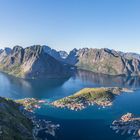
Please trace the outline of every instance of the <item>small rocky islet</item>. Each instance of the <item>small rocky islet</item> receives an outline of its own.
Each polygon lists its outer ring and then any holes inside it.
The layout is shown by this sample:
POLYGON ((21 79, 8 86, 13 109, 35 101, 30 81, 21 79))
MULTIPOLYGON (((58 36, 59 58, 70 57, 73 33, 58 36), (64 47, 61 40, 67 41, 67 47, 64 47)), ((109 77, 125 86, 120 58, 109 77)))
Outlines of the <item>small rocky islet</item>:
POLYGON ((121 117, 119 120, 115 120, 113 121, 111 126, 109 127, 117 133, 122 134, 120 135, 124 135, 126 134, 130 136, 132 140, 140 140, 140 117, 135 117, 132 113, 129 113, 125 114, 122 116, 121 117))
POLYGON ((118 95, 124 92, 133 92, 132 90, 125 88, 121 88, 117 87, 107 88, 103 87, 101 88, 85 88, 81 90, 73 95, 57 100, 51 103, 54 106, 60 108, 69 108, 67 109, 78 111, 76 110, 81 110, 91 105, 96 105, 104 107, 111 106, 113 101, 117 95, 118 95))

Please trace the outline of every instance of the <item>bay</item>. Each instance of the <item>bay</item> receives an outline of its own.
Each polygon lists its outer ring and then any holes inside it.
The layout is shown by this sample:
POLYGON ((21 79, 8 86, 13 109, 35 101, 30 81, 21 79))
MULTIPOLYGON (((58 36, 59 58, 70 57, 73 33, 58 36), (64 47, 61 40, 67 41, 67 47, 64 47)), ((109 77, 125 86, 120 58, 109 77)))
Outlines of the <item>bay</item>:
POLYGON ((90 72, 80 70, 70 77, 66 79, 40 79, 28 80, 16 78, 0 72, 0 96, 6 97, 14 99, 20 99, 24 98, 31 97, 39 99, 45 99, 49 101, 53 101, 73 94, 83 88, 88 87, 116 87, 114 86, 125 87, 135 89, 134 93, 125 93, 120 95, 115 98, 111 107, 103 108, 96 106, 91 106, 81 111, 73 111, 66 109, 59 109, 48 105, 44 105, 39 109, 35 112, 41 117, 50 120, 55 123, 60 123, 60 128, 57 132, 55 137, 49 139, 62 140, 111 140, 113 139, 118 140, 122 140, 129 139, 129 135, 122 136, 116 133, 110 129, 110 125, 113 120, 117 119, 124 114, 128 112, 138 115, 140 115, 140 108, 139 110, 140 102, 140 77, 111 76, 99 74, 97 74, 90 72))

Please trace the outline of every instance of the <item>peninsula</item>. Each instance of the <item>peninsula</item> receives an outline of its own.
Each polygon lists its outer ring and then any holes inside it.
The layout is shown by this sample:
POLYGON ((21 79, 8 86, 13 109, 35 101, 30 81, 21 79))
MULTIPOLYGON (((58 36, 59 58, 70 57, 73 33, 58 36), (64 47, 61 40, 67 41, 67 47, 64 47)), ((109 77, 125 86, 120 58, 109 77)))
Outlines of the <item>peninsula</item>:
POLYGON ((107 88, 101 87, 103 88, 85 88, 76 93, 75 94, 61 99, 53 102, 51 104, 56 107, 65 108, 65 107, 72 110, 81 110, 87 107, 87 106, 94 105, 94 104, 97 105, 105 107, 106 106, 111 106, 113 101, 115 97, 116 96, 123 92, 131 92, 133 91, 126 88, 121 88, 117 87, 107 88))

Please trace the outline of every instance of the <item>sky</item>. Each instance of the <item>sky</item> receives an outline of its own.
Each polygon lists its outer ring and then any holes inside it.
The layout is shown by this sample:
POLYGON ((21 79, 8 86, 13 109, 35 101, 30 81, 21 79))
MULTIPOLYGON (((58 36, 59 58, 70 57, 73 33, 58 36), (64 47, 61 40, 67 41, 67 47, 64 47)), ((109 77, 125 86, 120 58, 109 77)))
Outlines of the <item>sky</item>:
POLYGON ((108 48, 128 52, 133 52, 140 53, 140 0, 0 0, 0 48, 8 47, 12 47, 16 45, 20 45, 24 47, 36 44, 47 45, 54 49, 70 51, 74 48, 81 48, 85 47, 92 48, 108 48))

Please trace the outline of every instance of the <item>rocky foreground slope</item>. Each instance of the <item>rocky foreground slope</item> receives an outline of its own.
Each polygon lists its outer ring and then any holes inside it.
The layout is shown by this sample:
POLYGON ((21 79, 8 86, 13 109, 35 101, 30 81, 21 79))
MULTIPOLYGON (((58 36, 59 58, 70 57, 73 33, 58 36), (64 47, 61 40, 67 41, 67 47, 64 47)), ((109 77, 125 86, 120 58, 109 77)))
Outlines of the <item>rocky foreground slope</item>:
POLYGON ((12 49, 10 49, 6 48, 5 50, 1 50, 0 53, 0 70, 9 74, 19 77, 25 78, 29 78, 48 77, 46 78, 67 77, 69 74, 69 69, 70 71, 69 65, 65 64, 59 60, 61 59, 60 55, 56 51, 52 50, 46 46, 34 45, 36 46, 33 46, 25 48, 25 49, 19 46, 16 46, 12 49))
POLYGON ((43 140, 48 138, 54 138, 56 131, 59 127, 61 125, 57 124, 52 124, 52 122, 45 119, 39 117, 35 112, 35 110, 40 108, 42 104, 46 103, 47 102, 43 100, 39 100, 32 98, 27 98, 19 100, 14 101, 14 100, 4 98, 0 97, 0 140, 43 140), (40 134, 41 132, 41 136, 40 134))
POLYGON ((129 53, 125 53, 119 52, 112 50, 104 48, 102 49, 94 49, 85 48, 81 49, 78 49, 80 50, 74 49, 72 50, 66 59, 66 61, 67 63, 73 65, 78 67, 76 68, 92 71, 98 73, 100 73, 112 75, 134 75, 140 75, 140 58, 138 54, 129 53))
POLYGON ((19 105, 11 100, 2 98, 0 96, 0 139, 3 140, 33 140, 32 129, 33 129, 33 125, 31 121, 22 114, 19 110, 19 105))

